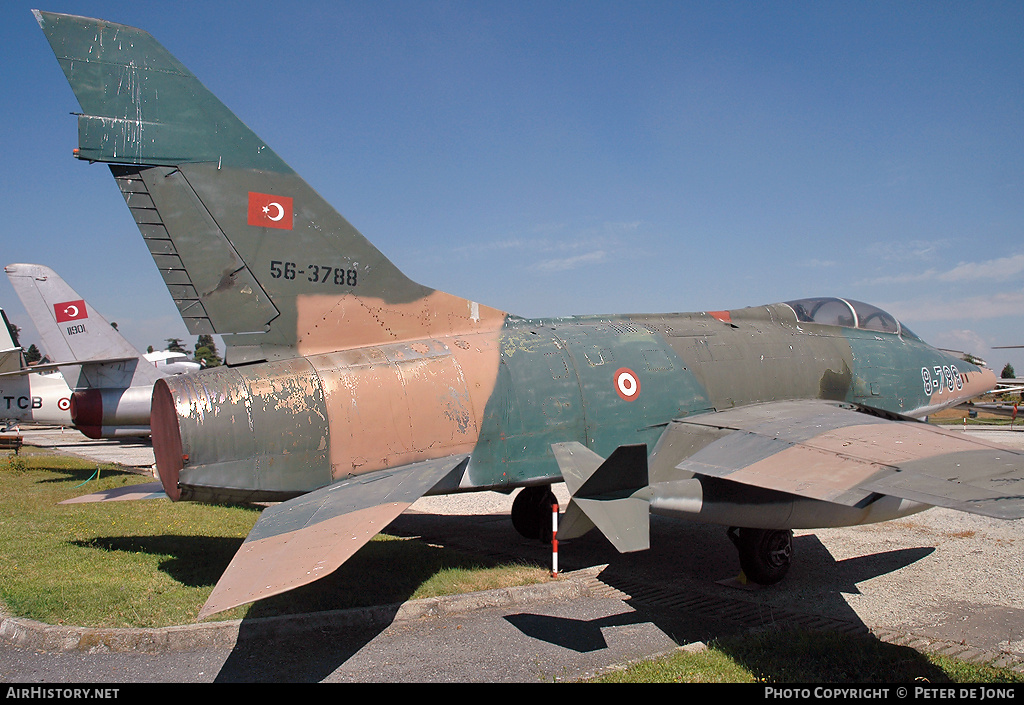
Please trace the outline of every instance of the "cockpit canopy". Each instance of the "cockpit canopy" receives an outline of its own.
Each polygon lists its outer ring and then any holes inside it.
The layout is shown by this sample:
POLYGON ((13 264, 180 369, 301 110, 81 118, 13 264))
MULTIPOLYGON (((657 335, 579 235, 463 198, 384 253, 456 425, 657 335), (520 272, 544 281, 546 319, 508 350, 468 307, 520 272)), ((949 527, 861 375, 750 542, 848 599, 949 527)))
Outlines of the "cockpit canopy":
POLYGON ((820 297, 785 302, 795 313, 798 321, 826 325, 831 325, 889 333, 917 338, 912 332, 886 311, 874 306, 854 300, 829 297, 820 297))

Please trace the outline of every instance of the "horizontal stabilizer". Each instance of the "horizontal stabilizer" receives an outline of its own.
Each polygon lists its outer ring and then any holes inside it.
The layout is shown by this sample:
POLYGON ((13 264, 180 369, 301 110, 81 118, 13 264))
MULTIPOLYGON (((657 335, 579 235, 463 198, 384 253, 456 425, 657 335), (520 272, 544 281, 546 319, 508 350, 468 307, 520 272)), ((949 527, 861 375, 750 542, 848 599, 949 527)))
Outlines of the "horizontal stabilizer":
POLYGON ((250 602, 284 592, 329 575, 413 503, 450 473, 461 469, 469 456, 455 455, 345 479, 265 510, 232 560, 199 613, 199 619, 250 602))
POLYGON ((1024 518, 1024 454, 962 433, 911 420, 884 417, 844 404, 831 402, 803 401, 768 403, 674 421, 665 431, 665 438, 676 437, 672 445, 686 447, 685 438, 698 436, 705 445, 690 444, 694 451, 675 465, 678 480, 692 473, 852 507, 865 505, 881 494, 917 502, 1006 519, 1024 518))
POLYGON ((581 535, 595 525, 604 535, 621 553, 645 550, 650 547, 646 444, 619 446, 606 461, 578 442, 552 444, 552 449, 572 498, 559 531, 559 537, 566 539, 581 535))
POLYGON ((97 366, 118 364, 137 360, 137 357, 127 357, 106 358, 93 360, 49 363, 44 363, 38 364, 12 371, 0 372, 0 377, 15 376, 22 376, 22 375, 57 371, 63 368, 74 366, 91 365, 97 366))

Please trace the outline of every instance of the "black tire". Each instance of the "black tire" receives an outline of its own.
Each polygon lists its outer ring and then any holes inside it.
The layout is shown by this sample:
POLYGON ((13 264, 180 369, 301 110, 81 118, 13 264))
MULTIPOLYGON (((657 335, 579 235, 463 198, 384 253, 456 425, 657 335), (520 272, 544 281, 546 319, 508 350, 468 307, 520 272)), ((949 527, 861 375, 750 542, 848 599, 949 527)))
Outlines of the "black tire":
POLYGON ((546 542, 551 541, 552 529, 552 505, 558 501, 548 485, 540 486, 527 487, 521 490, 514 500, 511 512, 512 523, 517 532, 524 538, 546 542))
POLYGON ((770 530, 741 528, 730 534, 737 548, 741 567, 746 578, 755 583, 763 585, 772 585, 782 580, 788 572, 792 559, 792 530, 770 530))

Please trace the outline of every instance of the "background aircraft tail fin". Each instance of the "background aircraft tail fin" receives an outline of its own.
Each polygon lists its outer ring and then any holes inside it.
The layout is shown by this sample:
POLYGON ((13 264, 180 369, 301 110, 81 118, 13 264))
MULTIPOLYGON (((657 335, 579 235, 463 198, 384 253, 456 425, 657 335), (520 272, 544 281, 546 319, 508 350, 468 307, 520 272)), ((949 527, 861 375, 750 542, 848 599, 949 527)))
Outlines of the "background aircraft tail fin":
POLYGON ((8 278, 38 331, 45 349, 54 362, 77 363, 61 368, 71 388, 97 387, 125 387, 152 383, 162 375, 114 328, 53 270, 42 265, 30 264, 12 264, 5 267, 8 278))
POLYGON ((5 312, 0 308, 0 319, 2 319, 2 329, 0 329, 0 374, 19 371, 22 367, 22 351, 20 346, 14 338, 10 325, 5 312))
POLYGON ((467 333, 501 326, 504 313, 413 283, 308 185, 151 35, 139 29, 98 20, 36 11, 36 16, 80 104, 78 159, 109 163, 122 193, 191 334, 222 334, 230 364, 304 355, 420 337, 467 333))

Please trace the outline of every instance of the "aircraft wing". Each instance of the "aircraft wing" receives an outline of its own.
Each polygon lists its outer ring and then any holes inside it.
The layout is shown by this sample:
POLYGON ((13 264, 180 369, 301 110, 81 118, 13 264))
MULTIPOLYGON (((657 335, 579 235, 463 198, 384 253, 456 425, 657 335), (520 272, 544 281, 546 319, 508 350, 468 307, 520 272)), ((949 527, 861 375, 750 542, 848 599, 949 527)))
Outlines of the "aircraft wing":
POLYGON ((1024 390, 1024 381, 1017 379, 1007 379, 1003 380, 997 381, 997 387, 993 392, 1001 394, 1019 392, 1024 390))
POLYGON ((873 415, 850 405, 832 402, 798 401, 769 403, 698 416, 672 422, 659 445, 699 449, 674 466, 678 470, 850 506, 869 502, 875 493, 1005 519, 1024 518, 1024 453, 970 436, 917 421, 873 415))
POLYGON ((1019 412, 1016 404, 1012 403, 996 403, 970 403, 956 407, 971 412, 984 412, 1002 416, 1016 418, 1019 412))
POLYGON ((230 563, 201 610, 198 619, 253 601, 281 593, 314 581, 332 572, 413 503, 451 472, 461 471, 469 455, 454 455, 345 479, 264 510, 259 519, 230 563))
POLYGON ((53 363, 42 363, 10 371, 0 372, 0 377, 15 376, 21 376, 31 374, 56 371, 62 368, 74 367, 86 365, 106 365, 122 363, 137 360, 136 356, 130 357, 117 357, 53 363))

